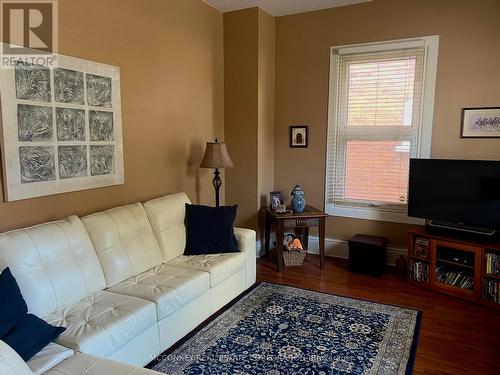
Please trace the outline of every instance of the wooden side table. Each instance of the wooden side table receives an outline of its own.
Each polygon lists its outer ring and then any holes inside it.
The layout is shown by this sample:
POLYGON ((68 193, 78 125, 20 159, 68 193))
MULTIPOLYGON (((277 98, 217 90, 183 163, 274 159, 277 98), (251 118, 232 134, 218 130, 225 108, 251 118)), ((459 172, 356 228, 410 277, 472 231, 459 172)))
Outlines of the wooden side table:
POLYGON ((283 241, 285 229, 299 229, 303 231, 304 239, 304 245, 306 249, 308 248, 309 230, 310 227, 318 227, 319 235, 320 269, 324 269, 325 245, 325 219, 328 215, 322 211, 311 206, 307 205, 302 213, 287 213, 281 214, 274 212, 269 206, 265 210, 265 251, 266 257, 269 253, 269 247, 271 231, 271 226, 274 225, 276 232, 276 261, 277 271, 281 271, 283 264, 283 241))

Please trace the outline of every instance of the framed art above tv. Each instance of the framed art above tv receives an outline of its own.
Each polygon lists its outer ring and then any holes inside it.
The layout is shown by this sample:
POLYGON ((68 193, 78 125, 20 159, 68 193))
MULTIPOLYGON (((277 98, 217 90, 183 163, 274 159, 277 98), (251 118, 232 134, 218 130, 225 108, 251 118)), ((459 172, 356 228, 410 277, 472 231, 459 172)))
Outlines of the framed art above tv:
POLYGON ((500 138, 500 107, 486 107, 482 108, 462 108, 461 133, 460 138, 500 138))

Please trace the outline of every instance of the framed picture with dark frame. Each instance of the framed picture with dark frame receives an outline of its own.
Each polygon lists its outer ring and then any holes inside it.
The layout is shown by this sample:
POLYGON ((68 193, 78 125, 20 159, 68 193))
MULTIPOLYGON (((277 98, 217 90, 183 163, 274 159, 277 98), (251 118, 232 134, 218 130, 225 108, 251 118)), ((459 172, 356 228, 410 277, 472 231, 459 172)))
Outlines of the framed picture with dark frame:
POLYGON ((461 131, 460 138, 500 138, 500 107, 485 107, 481 108, 462 108, 461 125, 461 131))
POLYGON ((294 148, 307 148, 308 146, 308 126, 290 126, 289 129, 289 147, 294 148))

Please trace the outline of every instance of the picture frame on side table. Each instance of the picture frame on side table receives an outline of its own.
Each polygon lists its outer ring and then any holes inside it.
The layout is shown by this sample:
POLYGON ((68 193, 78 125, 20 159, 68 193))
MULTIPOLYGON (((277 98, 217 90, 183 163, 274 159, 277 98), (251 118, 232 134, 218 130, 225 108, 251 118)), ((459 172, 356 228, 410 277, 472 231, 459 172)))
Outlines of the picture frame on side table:
POLYGON ((270 208, 276 211, 282 205, 284 205, 284 193, 281 191, 274 191, 269 193, 270 195, 270 208))

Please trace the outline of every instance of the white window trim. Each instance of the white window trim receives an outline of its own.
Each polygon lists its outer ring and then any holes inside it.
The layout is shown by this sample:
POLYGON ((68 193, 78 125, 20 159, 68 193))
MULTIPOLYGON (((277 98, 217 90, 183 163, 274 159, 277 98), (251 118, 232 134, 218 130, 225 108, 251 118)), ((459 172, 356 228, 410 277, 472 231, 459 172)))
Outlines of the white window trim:
MULTIPOLYGON (((330 69, 328 115, 328 143, 333 142, 336 134, 338 87, 337 61, 339 56, 345 54, 359 53, 382 52, 411 48, 425 47, 423 91, 423 97, 421 115, 421 123, 418 146, 418 158, 430 158, 433 117, 439 41, 439 35, 361 44, 334 46, 330 48, 330 69)), ((395 210, 388 210, 376 206, 372 207, 337 204, 327 200, 330 179, 333 178, 334 166, 329 164, 329 160, 333 160, 330 147, 327 147, 325 191, 325 211, 330 215, 353 218, 413 224, 423 224, 425 220, 406 216, 406 212, 395 210)))

